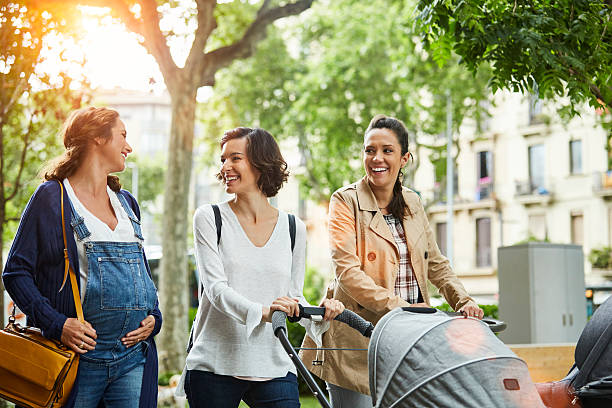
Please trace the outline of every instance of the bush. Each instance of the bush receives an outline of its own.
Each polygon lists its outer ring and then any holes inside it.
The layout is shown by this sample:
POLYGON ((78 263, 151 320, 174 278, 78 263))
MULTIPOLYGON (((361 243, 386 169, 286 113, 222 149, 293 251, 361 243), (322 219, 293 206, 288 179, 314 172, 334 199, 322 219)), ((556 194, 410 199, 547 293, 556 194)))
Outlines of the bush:
POLYGON ((606 269, 612 268, 612 260, 611 258, 612 252, 610 247, 603 247, 601 248, 593 248, 590 253, 588 258, 593 268, 606 269))
POLYGON ((162 372, 164 373, 160 373, 158 379, 158 384, 162 386, 168 386, 169 384, 170 378, 176 374, 178 373, 174 372, 162 372))
MULTIPOLYGON (((484 315, 485 317, 489 317, 494 319, 498 319, 499 313, 498 309, 498 305, 492 304, 488 305, 484 304, 479 304, 478 306, 484 311, 484 315)), ((435 307, 438 309, 447 312, 452 312, 453 310, 448 303, 444 302, 442 305, 435 307)))

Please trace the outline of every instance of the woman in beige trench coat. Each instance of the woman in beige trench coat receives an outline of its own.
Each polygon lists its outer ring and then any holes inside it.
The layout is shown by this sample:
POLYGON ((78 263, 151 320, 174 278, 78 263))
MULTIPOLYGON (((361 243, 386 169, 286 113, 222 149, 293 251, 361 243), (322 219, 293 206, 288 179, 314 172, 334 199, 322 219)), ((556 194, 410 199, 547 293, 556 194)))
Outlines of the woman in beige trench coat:
MULTIPOLYGON (((401 169, 409 160, 408 135, 404 124, 397 119, 377 114, 365 132, 363 156, 365 177, 357 182, 341 188, 332 195, 329 207, 329 241, 336 277, 328 287, 326 297, 338 299, 349 309, 375 324, 384 314, 397 307, 408 306, 428 306, 430 301, 426 281, 431 281, 454 309, 478 318, 483 318, 483 312, 469 295, 450 267, 448 260, 440 253, 419 197, 416 193, 401 186, 401 169)), ((371 407, 366 351, 325 351, 301 350, 301 358, 310 371, 327 382, 333 407, 371 407)), ((322 339, 324 348, 368 348, 368 339, 346 325, 334 321, 322 339)), ((303 347, 316 347, 313 340, 306 336, 303 347)))

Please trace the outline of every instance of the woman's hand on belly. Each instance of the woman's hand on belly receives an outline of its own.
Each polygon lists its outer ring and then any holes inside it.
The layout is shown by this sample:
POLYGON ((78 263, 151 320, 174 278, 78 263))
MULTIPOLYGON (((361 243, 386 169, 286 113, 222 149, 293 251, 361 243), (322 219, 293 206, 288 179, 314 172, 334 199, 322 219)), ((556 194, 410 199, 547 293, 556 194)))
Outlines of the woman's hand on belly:
POLYGON ((146 340, 150 336, 154 329, 155 325, 155 319, 152 315, 148 315, 145 319, 141 321, 139 328, 130 332, 124 337, 121 340, 124 346, 128 348, 135 345, 139 342, 146 340))
POLYGON ((61 341, 65 346, 69 347, 77 353, 82 354, 95 349, 97 334, 89 322, 85 321, 82 324, 77 318, 68 318, 64 324, 61 336, 61 341))

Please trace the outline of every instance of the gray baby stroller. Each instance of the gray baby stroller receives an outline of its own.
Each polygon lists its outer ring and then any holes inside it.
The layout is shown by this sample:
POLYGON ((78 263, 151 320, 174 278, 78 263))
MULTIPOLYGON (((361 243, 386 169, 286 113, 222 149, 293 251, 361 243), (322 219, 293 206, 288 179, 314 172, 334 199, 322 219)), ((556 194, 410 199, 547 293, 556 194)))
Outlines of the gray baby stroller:
MULTIPOLYGON (((370 389, 373 404, 375 408, 442 407, 509 407, 524 407, 535 408, 544 407, 529 375, 526 364, 496 337, 490 328, 496 331, 504 330, 506 324, 490 319, 482 321, 464 317, 457 313, 447 313, 427 308, 398 308, 385 315, 373 329, 373 325, 347 309, 335 319, 342 321, 371 338, 368 350, 370 389)), ((309 386, 324 408, 330 407, 323 394, 287 339, 284 312, 275 312, 272 319, 274 331, 309 386)), ((306 311, 300 317, 308 317, 323 308, 302 308, 306 311)))

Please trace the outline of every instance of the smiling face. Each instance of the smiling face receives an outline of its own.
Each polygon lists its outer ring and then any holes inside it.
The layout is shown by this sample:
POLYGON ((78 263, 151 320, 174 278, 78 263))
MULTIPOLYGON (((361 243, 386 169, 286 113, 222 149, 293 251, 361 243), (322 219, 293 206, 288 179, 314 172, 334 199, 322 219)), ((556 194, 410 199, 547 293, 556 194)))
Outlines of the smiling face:
POLYGON ((259 175, 250 163, 247 154, 247 139, 243 137, 229 140, 223 145, 221 155, 221 164, 220 174, 225 187, 225 191, 229 194, 233 194, 260 191, 257 183, 259 175))
POLYGON ((399 171, 408 161, 410 155, 408 152, 402 155, 400 144, 396 135, 392 130, 384 128, 380 129, 376 128, 370 131, 365 135, 364 142, 364 146, 363 163, 367 178, 372 187, 383 188, 392 188, 397 179, 399 171))
POLYGON ((104 159, 104 161, 108 166, 108 173, 119 172, 125 170, 125 164, 128 154, 132 152, 132 148, 127 141, 127 134, 124 123, 118 118, 111 129, 111 134, 110 138, 104 139, 98 139, 99 146, 99 150, 104 159))

